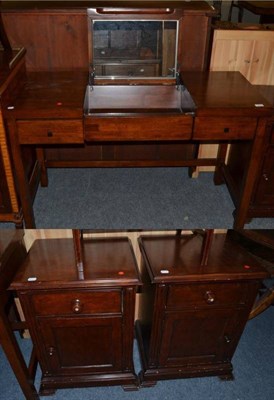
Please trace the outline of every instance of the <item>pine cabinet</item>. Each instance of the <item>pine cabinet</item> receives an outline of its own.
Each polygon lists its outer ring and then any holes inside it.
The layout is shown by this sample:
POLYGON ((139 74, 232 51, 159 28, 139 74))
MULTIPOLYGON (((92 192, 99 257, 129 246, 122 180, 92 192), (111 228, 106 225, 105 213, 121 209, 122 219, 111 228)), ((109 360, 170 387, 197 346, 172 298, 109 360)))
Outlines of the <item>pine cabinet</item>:
POLYGON ((218 29, 218 25, 214 32, 212 50, 210 65, 210 69, 216 71, 239 71, 253 84, 270 85, 274 85, 274 77, 273 73, 274 63, 273 57, 274 49, 274 29, 263 30, 258 27, 255 29, 241 28, 240 24, 238 28, 232 29, 218 29))

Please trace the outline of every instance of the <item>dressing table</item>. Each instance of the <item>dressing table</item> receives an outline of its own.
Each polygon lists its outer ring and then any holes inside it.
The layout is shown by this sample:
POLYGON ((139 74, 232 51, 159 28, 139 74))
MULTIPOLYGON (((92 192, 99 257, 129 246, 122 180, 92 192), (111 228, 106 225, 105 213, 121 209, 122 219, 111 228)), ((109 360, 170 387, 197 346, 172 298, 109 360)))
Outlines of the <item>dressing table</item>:
POLYGON ((168 2, 159 9, 154 2, 144 3, 137 2, 123 7, 104 6, 85 9, 88 39, 88 65, 79 69, 54 68, 43 71, 28 71, 25 87, 15 101, 10 102, 5 113, 15 172, 26 227, 35 227, 35 221, 32 205, 34 194, 29 188, 28 178, 25 172, 22 159, 22 149, 30 147, 36 150, 42 185, 47 186, 47 167, 60 167, 185 166, 194 169, 198 166, 216 166, 215 184, 226 183, 236 206, 234 227, 242 227, 248 221, 248 209, 260 159, 263 155, 265 131, 267 119, 272 113, 271 106, 263 96, 237 72, 206 72, 206 48, 209 38, 209 21, 217 13, 203 2, 188 3, 168 2), (230 142, 243 143, 250 149, 242 183, 236 188, 235 182, 226 165, 227 146, 230 142), (208 30, 203 32, 203 50, 199 57, 194 50, 194 44, 200 40, 193 31, 193 41, 186 42, 189 19, 196 22, 203 21, 208 30), (160 159, 146 158, 145 154, 157 146, 166 148, 186 145, 186 151, 181 153, 179 158, 160 159), (202 143, 220 143, 224 143, 216 158, 197 158, 197 147, 202 143), (127 156, 112 158, 109 145, 115 148, 124 149, 141 147, 144 151, 141 158, 133 159, 127 156), (100 146, 101 157, 86 156, 87 147, 93 155, 100 146), (55 148, 61 153, 60 158, 50 158, 55 148), (200 64, 195 66, 194 53, 197 58, 200 64), (79 158, 76 153, 85 155, 79 158))

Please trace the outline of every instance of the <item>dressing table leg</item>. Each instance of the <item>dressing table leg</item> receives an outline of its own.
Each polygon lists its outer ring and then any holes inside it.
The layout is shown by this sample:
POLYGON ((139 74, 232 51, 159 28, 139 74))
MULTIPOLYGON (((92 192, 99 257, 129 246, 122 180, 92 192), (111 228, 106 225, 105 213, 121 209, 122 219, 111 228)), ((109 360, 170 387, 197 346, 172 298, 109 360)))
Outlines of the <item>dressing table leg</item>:
POLYGON ((35 228, 35 222, 31 196, 29 184, 22 158, 21 146, 18 140, 17 133, 16 121, 11 118, 8 122, 8 130, 10 137, 10 142, 12 143, 11 150, 15 172, 15 176, 17 183, 17 188, 21 204, 25 226, 27 228, 35 228))
POLYGON ((36 153, 37 159, 40 165, 41 171, 40 182, 42 187, 47 187, 48 185, 48 177, 46 163, 45 156, 45 152, 43 148, 41 147, 37 147, 36 149, 36 153))
POLYGON ((236 206, 234 223, 233 227, 236 229, 243 228, 247 222, 248 214, 248 210, 251 202, 258 173, 262 157, 264 152, 265 136, 266 131, 267 119, 261 118, 259 120, 256 132, 256 135, 253 141, 252 146, 248 167, 247 167, 244 178, 238 205, 236 206))
POLYGON ((220 143, 218 147, 218 151, 216 159, 217 161, 217 165, 214 174, 214 184, 216 185, 220 185, 224 183, 225 183, 223 176, 222 169, 222 165, 226 164, 225 163, 227 153, 228 145, 227 143, 220 143))

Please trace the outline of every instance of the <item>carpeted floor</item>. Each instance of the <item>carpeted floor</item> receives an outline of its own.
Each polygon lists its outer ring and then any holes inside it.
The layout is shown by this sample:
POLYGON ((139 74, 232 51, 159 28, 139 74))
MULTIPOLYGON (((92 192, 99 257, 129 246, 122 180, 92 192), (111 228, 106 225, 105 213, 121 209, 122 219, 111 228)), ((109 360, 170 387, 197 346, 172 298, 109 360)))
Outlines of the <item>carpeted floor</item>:
MULTIPOLYGON (((234 206, 225 185, 214 186, 212 173, 200 173, 198 179, 189 179, 187 168, 113 168, 99 169, 49 169, 49 186, 45 188, 39 188, 34 205, 37 228, 71 228, 76 227, 96 229, 174 229, 181 228, 185 229, 194 228, 231 228, 233 224, 233 216, 234 206)), ((274 219, 256 218, 245 228, 263 228, 267 229, 274 228, 274 219)))
MULTIPOLYGON (((161 381, 153 388, 143 388, 135 392, 124 392, 121 387, 107 387, 76 389, 66 389, 58 390, 54 396, 47 398, 54 400, 104 400, 108 399, 115 400, 175 400, 179 399, 194 400, 274 400, 274 343, 273 339, 274 333, 274 307, 271 307, 262 314, 248 322, 233 359, 235 381, 221 381, 218 377, 185 379, 161 381)), ((23 400, 24 398, 5 358, 0 347, 0 400, 23 400)), ((29 356, 31 344, 29 339, 19 340, 26 358, 29 356)), ((136 373, 140 369, 137 349, 134 353, 136 373)), ((39 387, 40 376, 37 376, 36 386, 39 387)))

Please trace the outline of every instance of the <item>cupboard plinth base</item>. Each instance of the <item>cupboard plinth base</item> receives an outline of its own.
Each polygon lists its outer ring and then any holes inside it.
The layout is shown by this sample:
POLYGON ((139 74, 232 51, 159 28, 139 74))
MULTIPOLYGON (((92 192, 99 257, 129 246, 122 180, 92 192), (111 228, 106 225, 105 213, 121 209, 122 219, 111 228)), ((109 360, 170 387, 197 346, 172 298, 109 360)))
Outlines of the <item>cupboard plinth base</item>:
POLYGON ((122 373, 88 375, 86 376, 83 375, 79 376, 56 376, 52 377, 44 376, 42 378, 39 392, 41 396, 46 396, 53 395, 57 389, 76 388, 85 387, 106 386, 110 386, 121 385, 125 391, 129 391, 138 390, 138 378, 135 373, 132 372, 122 373))
POLYGON ((139 347, 140 354, 142 367, 142 370, 139 374, 140 383, 140 387, 150 387, 155 386, 158 380, 178 379, 183 378, 188 378, 212 376, 216 376, 223 380, 233 380, 234 378, 232 373, 233 367, 230 361, 224 362, 217 362, 213 364, 189 365, 183 365, 175 367, 168 366, 159 368, 150 366, 147 365, 146 357, 144 351, 144 344, 143 337, 141 333, 141 327, 139 321, 136 321, 136 335, 139 347))

